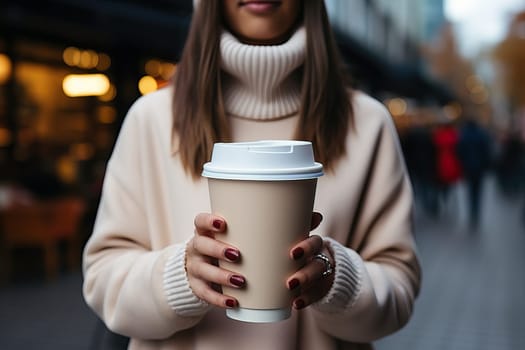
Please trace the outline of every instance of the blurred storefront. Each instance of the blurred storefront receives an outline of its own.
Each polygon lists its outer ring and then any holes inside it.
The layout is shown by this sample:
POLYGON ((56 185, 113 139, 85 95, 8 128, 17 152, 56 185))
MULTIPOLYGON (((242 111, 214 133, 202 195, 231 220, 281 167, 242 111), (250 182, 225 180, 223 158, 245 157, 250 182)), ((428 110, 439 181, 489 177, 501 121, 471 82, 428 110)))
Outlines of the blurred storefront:
POLYGON ((176 61, 184 42, 192 9, 192 1, 103 1, 51 0, 47 1, 5 0, 0 3, 0 280, 19 275, 26 268, 32 274, 35 267, 44 266, 46 277, 52 278, 66 261, 68 266, 80 266, 79 249, 89 234, 97 207, 106 163, 127 110, 137 98, 166 84, 176 69, 176 61))
POLYGON ((1 169, 0 182, 14 182, 35 192, 36 196, 52 194, 51 183, 36 179, 43 177, 49 178, 61 184, 60 189, 90 194, 102 175, 103 169, 126 111, 136 98, 165 84, 175 70, 175 62, 183 44, 192 9, 192 1, 79 1, 55 0, 42 2, 25 0, 7 1, 0 4, 0 165, 1 169))

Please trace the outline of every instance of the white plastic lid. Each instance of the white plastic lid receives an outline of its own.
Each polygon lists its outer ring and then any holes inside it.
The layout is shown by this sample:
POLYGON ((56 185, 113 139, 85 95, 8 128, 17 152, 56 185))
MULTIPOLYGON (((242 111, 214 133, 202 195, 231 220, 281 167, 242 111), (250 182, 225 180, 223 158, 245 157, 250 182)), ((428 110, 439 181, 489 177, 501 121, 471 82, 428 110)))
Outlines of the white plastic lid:
POLYGON ((249 180, 269 181, 314 179, 323 175, 323 168, 322 164, 315 162, 311 142, 303 141, 275 140, 264 141, 229 143, 216 143, 214 146, 211 161, 205 164, 202 176, 216 179, 249 180))

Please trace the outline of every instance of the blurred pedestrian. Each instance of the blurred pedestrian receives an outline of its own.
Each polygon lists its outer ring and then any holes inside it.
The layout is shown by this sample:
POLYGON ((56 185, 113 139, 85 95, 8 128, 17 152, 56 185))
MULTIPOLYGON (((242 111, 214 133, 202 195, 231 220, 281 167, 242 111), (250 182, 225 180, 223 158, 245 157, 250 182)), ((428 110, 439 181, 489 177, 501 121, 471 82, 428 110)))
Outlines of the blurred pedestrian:
POLYGON ((470 118, 465 121, 460 130, 458 146, 458 153, 461 163, 464 179, 467 186, 468 209, 469 215, 469 223, 472 230, 476 231, 479 225, 480 209, 482 201, 484 177, 491 164, 491 143, 490 136, 487 130, 480 126, 474 118, 470 118))
POLYGON ((503 194, 509 198, 514 199, 521 196, 524 191, 525 184, 524 180, 525 176, 525 161, 524 157, 525 151, 525 147, 518 133, 513 131, 504 136, 498 156, 496 160, 496 173, 499 186, 503 194))
POLYGON ((408 169, 415 191, 416 198, 421 204, 423 209, 432 216, 437 216, 437 198, 436 175, 437 171, 436 160, 436 147, 432 139, 432 132, 429 125, 423 125, 420 121, 416 121, 405 133, 403 137, 403 149, 408 169))
POLYGON ((457 152, 457 147, 459 140, 459 136, 458 131, 455 125, 452 121, 446 121, 446 122, 438 126, 434 129, 432 137, 436 150, 436 160, 437 180, 440 197, 440 207, 447 204, 451 189, 462 178, 462 173, 460 161, 457 152))

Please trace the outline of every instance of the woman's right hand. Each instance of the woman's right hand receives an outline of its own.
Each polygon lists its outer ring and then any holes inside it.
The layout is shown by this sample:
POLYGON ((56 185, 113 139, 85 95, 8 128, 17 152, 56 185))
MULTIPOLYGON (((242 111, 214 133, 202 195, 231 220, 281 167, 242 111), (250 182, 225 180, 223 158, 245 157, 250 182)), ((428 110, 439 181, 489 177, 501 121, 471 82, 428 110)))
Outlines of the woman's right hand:
POLYGON ((226 228, 226 223, 223 218, 207 213, 200 213, 194 218, 195 232, 194 236, 188 243, 186 249, 186 260, 185 265, 190 287, 196 296, 212 305, 225 308, 232 308, 238 306, 238 301, 234 298, 221 293, 220 286, 228 286, 236 288, 243 288, 246 282, 244 277, 234 272, 223 269, 218 266, 218 261, 223 260, 231 262, 236 262, 240 261, 240 253, 238 249, 214 239, 216 234, 224 232, 226 228))

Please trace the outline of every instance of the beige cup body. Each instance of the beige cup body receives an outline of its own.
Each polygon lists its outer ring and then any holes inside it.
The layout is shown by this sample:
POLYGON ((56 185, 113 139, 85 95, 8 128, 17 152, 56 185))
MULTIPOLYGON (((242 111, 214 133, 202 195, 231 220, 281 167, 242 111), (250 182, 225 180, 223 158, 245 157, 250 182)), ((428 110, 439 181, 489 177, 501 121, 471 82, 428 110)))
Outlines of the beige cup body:
POLYGON ((223 294, 235 297, 239 302, 239 308, 264 310, 271 309, 287 309, 291 307, 292 293, 287 289, 286 280, 301 267, 301 262, 295 262, 290 257, 290 250, 294 245, 309 236, 317 179, 276 181, 223 180, 208 178, 212 213, 223 216, 228 224, 225 234, 216 235, 217 239, 232 245, 240 250, 242 257, 240 263, 219 262, 221 267, 244 275, 247 282, 245 288, 240 289, 223 287, 223 294))

